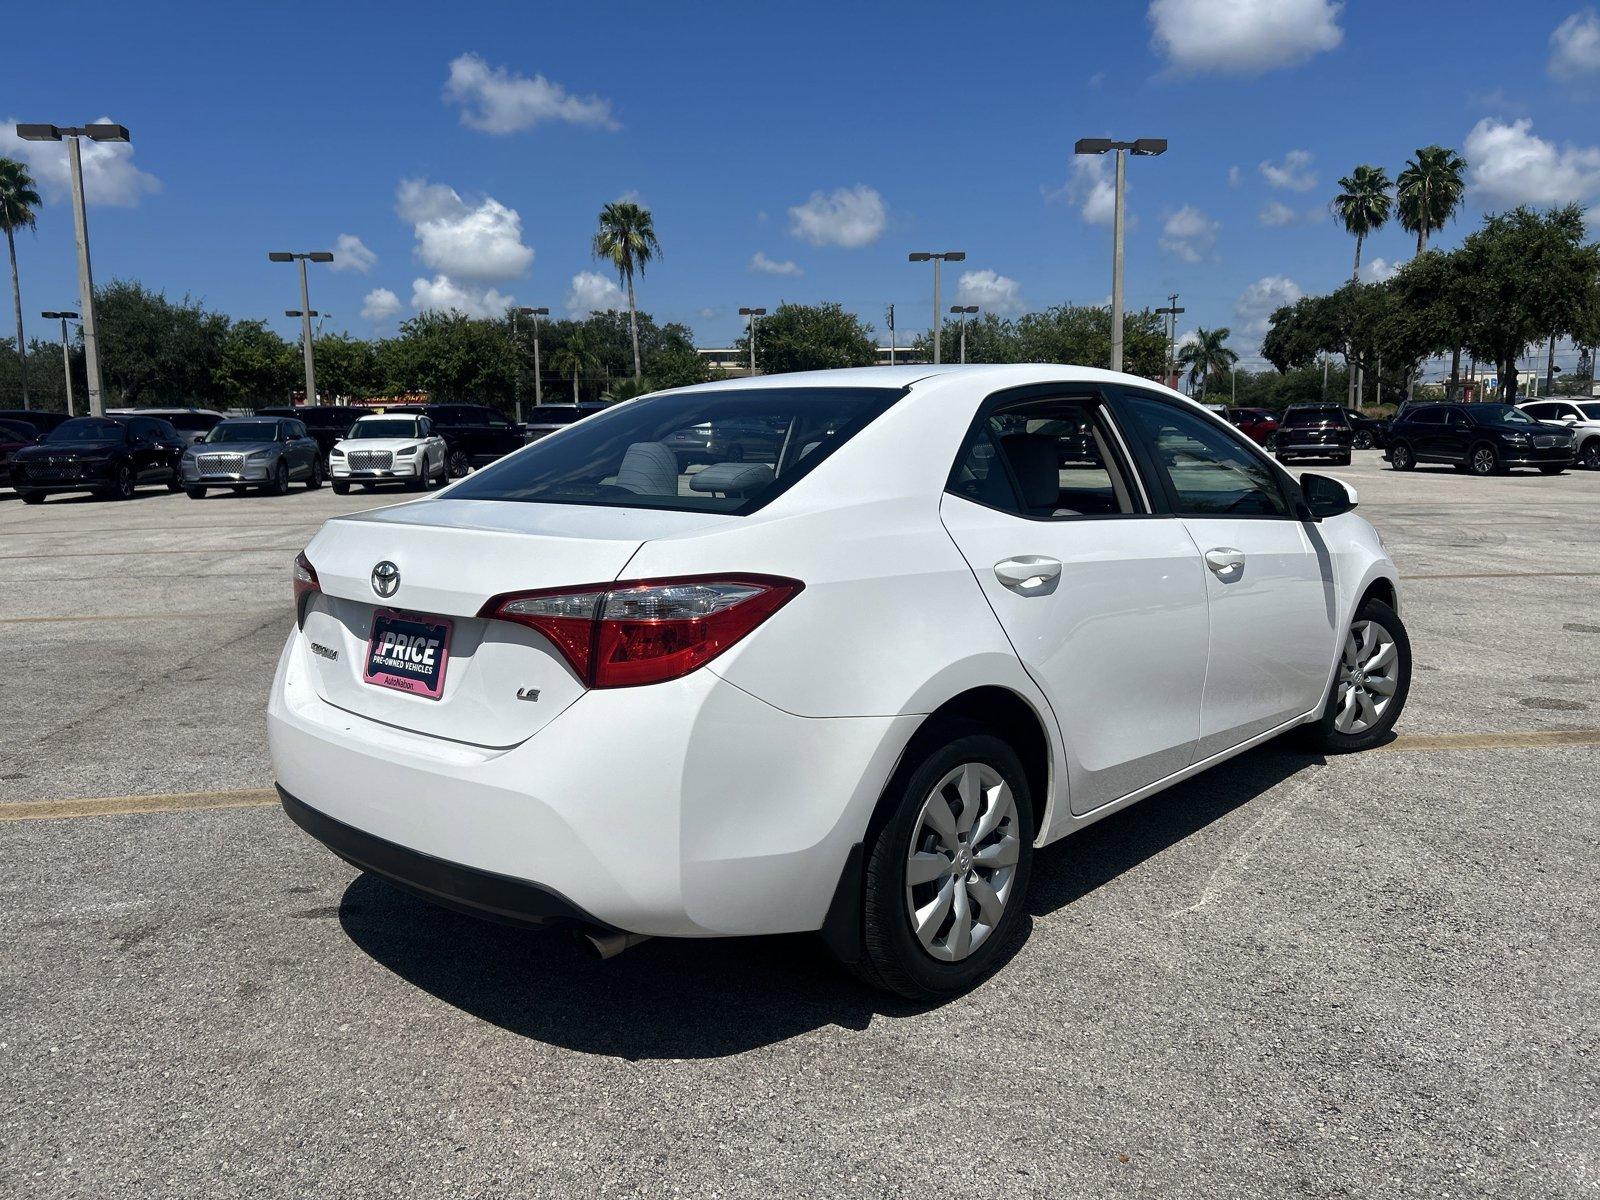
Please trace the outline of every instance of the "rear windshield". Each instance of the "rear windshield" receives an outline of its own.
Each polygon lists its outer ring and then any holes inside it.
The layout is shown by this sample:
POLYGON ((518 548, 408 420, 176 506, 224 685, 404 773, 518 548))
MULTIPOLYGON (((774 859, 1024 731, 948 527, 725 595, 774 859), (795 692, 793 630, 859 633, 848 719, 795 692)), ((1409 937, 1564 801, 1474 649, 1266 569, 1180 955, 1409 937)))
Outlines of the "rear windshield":
POLYGON ((452 490, 450 498, 666 509, 741 514, 754 511, 786 490, 903 395, 900 389, 799 388, 791 389, 742 388, 650 396, 597 414, 471 476, 452 490))
POLYGON ((210 430, 223 419, 220 415, 200 413, 179 413, 164 417, 175 429, 192 432, 201 432, 210 430))
POLYGON ((1289 425, 1303 425, 1331 423, 1336 424, 1348 424, 1348 417, 1344 410, 1337 408, 1312 408, 1308 409, 1292 410, 1286 414, 1285 423, 1289 425))

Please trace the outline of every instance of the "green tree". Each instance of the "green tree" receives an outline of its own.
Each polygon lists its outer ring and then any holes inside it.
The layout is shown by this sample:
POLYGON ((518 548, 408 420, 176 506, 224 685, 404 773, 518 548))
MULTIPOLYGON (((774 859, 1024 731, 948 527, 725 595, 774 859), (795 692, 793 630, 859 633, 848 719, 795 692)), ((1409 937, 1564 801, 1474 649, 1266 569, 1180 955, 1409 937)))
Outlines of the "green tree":
POLYGON ((574 405, 581 402, 581 380, 585 377, 592 377, 600 374, 603 368, 603 361, 594 334, 580 326, 571 331, 562 344, 551 355, 551 369, 563 376, 571 375, 574 405))
POLYGON ((262 320, 243 320, 232 323, 223 339, 213 382, 214 392, 227 406, 250 408, 286 402, 301 376, 301 363, 298 353, 262 320))
POLYGON ((1365 238, 1383 226, 1389 218, 1393 203, 1389 190, 1391 183, 1384 168, 1363 164, 1357 166, 1352 173, 1338 181, 1342 190, 1332 203, 1332 211, 1356 241, 1352 281, 1359 281, 1362 247, 1365 238))
POLYGON ((1188 368, 1192 393, 1197 383, 1202 398, 1207 394, 1209 383, 1214 377, 1227 375, 1238 361, 1238 354, 1225 345, 1232 331, 1226 327, 1214 329, 1197 328, 1193 341, 1186 342, 1178 351, 1177 358, 1179 365, 1188 368))
POLYGON ((711 377, 711 367, 695 348, 691 339, 686 336, 680 335, 667 340, 645 356, 645 377, 652 390, 682 387, 708 381, 711 377))
POLYGON ((1453 150, 1436 145, 1419 148, 1397 177, 1397 197, 1398 219, 1403 228, 1417 235, 1417 254, 1425 252, 1430 233, 1442 229, 1455 213, 1464 194, 1466 162, 1453 150))
POLYGON ((176 303, 134 281, 116 280, 96 292, 97 331, 107 386, 128 405, 211 403, 229 322, 226 316, 209 312, 187 297, 176 303))
POLYGON ((42 203, 33 179, 24 165, 10 158, 0 158, 0 228, 5 234, 9 256, 16 327, 16 343, 22 408, 30 407, 27 371, 27 354, 25 345, 19 275, 15 246, 15 232, 22 228, 35 228, 37 207, 42 203))
POLYGON ((330 333, 315 337, 313 341, 318 391, 333 397, 364 398, 378 393, 381 380, 376 350, 372 342, 340 333, 330 333))
POLYGON ((489 404, 509 413, 514 389, 514 350, 505 321, 472 318, 458 311, 442 312, 428 311, 403 322, 396 337, 388 339, 375 349, 372 375, 387 392, 426 392, 436 402, 470 401, 489 404))
MULTIPOLYGON (((759 321, 756 343, 756 358, 759 371, 768 374, 869 365, 875 362, 875 347, 870 326, 835 302, 816 304, 782 303, 759 321)), ((735 343, 743 357, 749 354, 749 333, 748 328, 735 343)))
POLYGON ((1460 341, 1480 360, 1494 362, 1506 400, 1514 403, 1517 392, 1516 362, 1530 343, 1564 335, 1588 345, 1600 340, 1600 245, 1586 244, 1584 214, 1575 203, 1543 214, 1524 207, 1486 217, 1482 228, 1467 237, 1458 252, 1466 288, 1468 318, 1460 341))
POLYGON ((642 363, 638 330, 634 280, 635 273, 642 275, 646 264, 662 252, 653 224, 653 217, 650 211, 635 203, 619 201, 605 205, 599 215, 599 228, 593 238, 593 254, 612 263, 626 289, 632 337, 634 379, 642 379, 642 363))

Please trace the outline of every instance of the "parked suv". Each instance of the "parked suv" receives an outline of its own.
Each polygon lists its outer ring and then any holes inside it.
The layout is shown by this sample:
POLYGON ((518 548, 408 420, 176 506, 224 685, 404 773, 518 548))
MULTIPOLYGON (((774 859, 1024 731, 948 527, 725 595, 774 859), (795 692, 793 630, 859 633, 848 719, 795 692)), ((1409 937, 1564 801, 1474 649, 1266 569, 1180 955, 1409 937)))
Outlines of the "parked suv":
POLYGON ((189 407, 151 407, 147 408, 125 407, 104 410, 107 416, 118 417, 152 417, 166 421, 191 445, 203 441, 211 429, 224 419, 224 415, 214 410, 189 407))
POLYGON ((1458 470, 1480 475, 1499 474, 1513 467, 1535 467, 1545 474, 1558 474, 1571 465, 1576 451, 1573 431, 1542 424, 1515 406, 1499 403, 1482 404, 1430 404, 1411 407, 1392 424, 1385 456, 1396 470, 1410 470, 1418 463, 1448 463, 1458 470))
POLYGON ((345 406, 307 406, 263 407, 255 411, 257 416, 295 419, 303 423, 308 433, 317 443, 323 462, 323 472, 327 474, 328 456, 340 439, 346 435, 355 421, 372 413, 369 408, 345 406))
POLYGON ((35 444, 16 450, 11 459, 11 484, 27 504, 41 503, 49 493, 88 491, 112 499, 130 499, 141 483, 164 483, 172 492, 180 489, 177 465, 187 443, 166 421, 147 417, 81 417, 62 422, 35 444))
MULTIPOLYGON (((591 402, 577 405, 569 404, 550 404, 538 406, 529 411, 524 427, 524 442, 532 442, 559 431, 584 418, 605 409, 606 405, 591 402)), ((705 449, 702 441, 700 449, 705 449)))
POLYGON ((67 414, 35 409, 0 409, 0 419, 32 426, 40 437, 71 418, 67 414))
POLYGON ((445 440, 450 477, 458 478, 524 446, 523 432, 518 426, 493 408, 483 405, 446 403, 423 405, 419 411, 432 420, 435 433, 445 440))
POLYGON ((1345 410, 1338 405, 1292 405, 1286 410, 1277 432, 1275 452, 1280 462, 1287 463, 1296 458, 1329 458, 1339 465, 1349 465, 1355 434, 1345 410))
POLYGON ((289 418, 255 417, 224 420, 213 427, 202 443, 190 447, 180 462, 180 478, 190 499, 203 499, 208 487, 228 487, 237 495, 253 486, 277 495, 287 494, 291 481, 303 481, 309 490, 320 488, 325 474, 320 450, 301 421, 289 418))
POLYGON ((1518 407, 1539 422, 1564 426, 1571 430, 1576 440, 1576 463, 1585 469, 1600 470, 1600 401, 1559 399, 1530 402, 1518 407))
POLYGON ((1386 444, 1389 421, 1367 415, 1355 410, 1344 410, 1354 432, 1353 445, 1355 449, 1381 448, 1386 444))

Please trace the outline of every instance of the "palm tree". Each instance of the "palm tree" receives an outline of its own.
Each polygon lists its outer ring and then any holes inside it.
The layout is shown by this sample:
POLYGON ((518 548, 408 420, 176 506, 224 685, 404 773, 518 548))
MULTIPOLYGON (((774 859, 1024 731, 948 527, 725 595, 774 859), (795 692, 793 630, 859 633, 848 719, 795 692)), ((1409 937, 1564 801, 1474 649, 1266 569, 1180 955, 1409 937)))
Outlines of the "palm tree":
POLYGON ((1419 148, 1397 178, 1397 204, 1399 221, 1403 228, 1417 235, 1417 254, 1425 251, 1430 233, 1442 229, 1460 204, 1464 190, 1464 174, 1467 164, 1455 151, 1438 145, 1419 148))
POLYGON ((1384 168, 1363 164, 1356 167, 1352 173, 1338 181, 1342 190, 1332 203, 1332 210, 1348 232, 1357 238, 1352 279, 1358 281, 1363 241, 1367 235, 1374 232, 1387 222, 1393 205, 1390 189, 1391 183, 1384 168))
POLYGON ((1180 349, 1177 358, 1179 364, 1190 369, 1191 395, 1197 383, 1202 397, 1206 394, 1207 385, 1211 376, 1225 374, 1233 368, 1240 357, 1225 344, 1232 332, 1228 327, 1213 330, 1197 329, 1193 339, 1180 349))
POLYGON ((4 230, 10 259, 12 288, 15 314, 22 404, 25 410, 30 407, 27 379, 27 358, 24 339, 22 306, 14 236, 16 229, 35 227, 36 217, 35 209, 43 202, 35 187, 35 182, 24 165, 9 158, 0 158, 0 229, 4 230))
POLYGON ((550 356, 551 369, 559 374, 571 374, 573 381, 573 404, 580 403, 580 377, 596 373, 603 365, 599 354, 588 331, 580 327, 572 331, 564 344, 550 356))
POLYGON ((618 271, 619 279, 626 287, 631 330, 635 381, 641 379, 642 371, 635 299, 634 276, 636 272, 642 275, 645 265, 662 252, 653 225, 653 217, 650 211, 633 202, 619 201, 605 205, 598 216, 599 228, 593 239, 594 257, 608 259, 618 271))

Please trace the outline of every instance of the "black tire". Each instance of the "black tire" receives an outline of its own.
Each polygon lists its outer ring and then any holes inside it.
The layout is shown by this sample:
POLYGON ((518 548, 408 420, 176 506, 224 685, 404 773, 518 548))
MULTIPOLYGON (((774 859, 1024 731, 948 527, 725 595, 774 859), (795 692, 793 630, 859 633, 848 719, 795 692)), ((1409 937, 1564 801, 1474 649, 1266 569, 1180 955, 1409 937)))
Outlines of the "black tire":
POLYGON ((472 467, 470 458, 463 450, 455 450, 448 453, 446 463, 447 477, 451 479, 461 478, 471 473, 472 467))
POLYGON ((247 494, 248 488, 244 485, 237 484, 229 486, 232 494, 241 496, 247 494))
POLYGON ((1263 444, 1265 449, 1270 453, 1275 453, 1277 449, 1278 439, 1276 433, 1268 436, 1263 444))
POLYGON ((1542 465, 1538 468, 1541 473, 1548 476, 1560 475, 1567 469, 1565 464, 1551 464, 1547 465, 1542 465))
POLYGON ((333 480, 330 485, 334 494, 341 496, 348 495, 351 489, 348 482, 333 480))
POLYGON ((1501 473, 1504 470, 1499 452, 1491 443, 1483 442, 1470 447, 1467 458, 1468 470, 1473 474, 1479 476, 1487 476, 1501 473))
POLYGON ((1343 639, 1340 645, 1340 658, 1321 719, 1305 728, 1311 747, 1325 754, 1351 753, 1368 749, 1385 740, 1402 713, 1408 696, 1412 670, 1412 657, 1408 634, 1397 613, 1383 601, 1370 597, 1362 603, 1352 620, 1352 626, 1363 621, 1375 622, 1386 630, 1393 639, 1396 649, 1397 677, 1394 691, 1387 708, 1369 729, 1353 734, 1340 732, 1336 727, 1343 660, 1343 639))
POLYGON ((1352 460, 1352 456, 1348 451, 1334 460, 1335 465, 1347 466, 1351 464, 1352 460))
POLYGON ((1371 431, 1363 430, 1356 433, 1354 437, 1354 448, 1358 450, 1363 450, 1372 448, 1374 441, 1373 435, 1371 431))
POLYGON ((305 483, 308 491, 320 490, 324 480, 323 464, 320 458, 314 458, 309 476, 305 483))
POLYGON ((1591 437, 1581 446, 1577 460, 1577 465, 1587 470, 1600 470, 1600 437, 1591 437))
POLYGON ((185 488, 181 480, 178 476, 176 472, 169 478, 166 485, 169 492, 174 493, 184 492, 185 488))
POLYGON ((190 487, 186 489, 188 497, 194 500, 201 500, 205 498, 208 490, 204 487, 190 487))
POLYGON ((969 990, 1005 962, 1019 946, 1028 929, 1026 898, 1032 858, 1033 823, 1032 799, 1020 760, 1010 744, 971 725, 949 725, 919 737, 891 782, 865 842, 861 957, 851 967, 866 983, 916 1002, 938 1001, 969 990), (977 947, 958 961, 939 961, 923 946, 912 927, 906 879, 907 863, 924 805, 941 779, 966 762, 984 765, 996 772, 1010 788, 1015 806, 1018 854, 1002 916, 977 947))
POLYGON ((134 495, 137 484, 136 477, 130 464, 122 463, 116 468, 111 487, 104 492, 110 499, 121 500, 129 499, 134 495))
POLYGON ((1398 442, 1390 447, 1390 461, 1392 469, 1399 471, 1409 471, 1414 469, 1416 465, 1415 456, 1408 444, 1404 442, 1398 442))
POLYGON ((36 505, 44 503, 46 496, 45 492, 34 490, 20 490, 19 494, 25 504, 36 505))
POLYGON ((281 496, 288 494, 290 483, 288 464, 280 459, 275 469, 272 482, 266 490, 272 495, 281 496))

